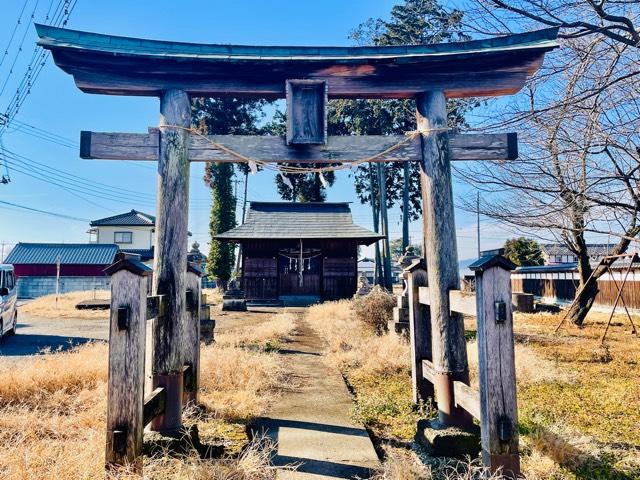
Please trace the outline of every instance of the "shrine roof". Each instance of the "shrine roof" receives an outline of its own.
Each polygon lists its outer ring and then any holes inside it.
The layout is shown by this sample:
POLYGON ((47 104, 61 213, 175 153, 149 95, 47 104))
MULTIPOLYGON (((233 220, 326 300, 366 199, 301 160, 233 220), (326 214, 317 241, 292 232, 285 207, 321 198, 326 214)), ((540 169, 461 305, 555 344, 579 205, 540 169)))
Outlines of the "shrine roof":
POLYGON ((269 97, 284 96, 284 80, 295 78, 327 79, 330 97, 391 98, 407 98, 425 90, 444 89, 449 96, 489 95, 514 92, 521 88, 526 78, 540 66, 544 53, 557 47, 557 28, 479 40, 427 45, 334 47, 326 46, 253 46, 189 43, 141 39, 92 33, 36 24, 40 46, 52 51, 55 63, 65 71, 73 75, 79 88, 86 92, 131 95, 157 95, 162 89, 181 88, 194 95, 243 95, 269 97))
POLYGON ((273 240, 326 239, 351 239, 363 244, 368 244, 385 237, 353 223, 350 207, 348 203, 344 202, 333 203, 329 202, 250 202, 245 223, 215 237, 221 240, 236 241, 269 239, 273 240))

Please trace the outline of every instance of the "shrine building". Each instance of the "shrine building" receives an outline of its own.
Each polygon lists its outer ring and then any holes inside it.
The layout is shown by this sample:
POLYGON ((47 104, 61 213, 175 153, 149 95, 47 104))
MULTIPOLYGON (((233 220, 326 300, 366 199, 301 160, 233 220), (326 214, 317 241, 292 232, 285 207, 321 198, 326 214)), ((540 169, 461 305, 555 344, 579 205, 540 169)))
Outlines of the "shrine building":
POLYGON ((245 224, 218 235, 217 239, 241 244, 242 266, 241 285, 248 300, 270 300, 292 305, 307 304, 323 300, 334 300, 352 297, 356 290, 358 249, 359 245, 369 245, 384 237, 353 223, 349 203, 250 202, 245 224))

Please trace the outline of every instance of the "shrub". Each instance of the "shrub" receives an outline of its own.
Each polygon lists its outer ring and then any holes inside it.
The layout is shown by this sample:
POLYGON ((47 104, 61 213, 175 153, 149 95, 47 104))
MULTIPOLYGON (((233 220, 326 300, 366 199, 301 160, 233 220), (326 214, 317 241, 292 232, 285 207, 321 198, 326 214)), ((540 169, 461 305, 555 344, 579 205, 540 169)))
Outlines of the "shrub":
POLYGON ((375 286, 370 293, 364 296, 354 298, 353 307, 355 318, 375 334, 380 335, 384 333, 388 330, 388 322, 392 319, 393 309, 396 304, 396 297, 387 292, 379 286, 375 286))

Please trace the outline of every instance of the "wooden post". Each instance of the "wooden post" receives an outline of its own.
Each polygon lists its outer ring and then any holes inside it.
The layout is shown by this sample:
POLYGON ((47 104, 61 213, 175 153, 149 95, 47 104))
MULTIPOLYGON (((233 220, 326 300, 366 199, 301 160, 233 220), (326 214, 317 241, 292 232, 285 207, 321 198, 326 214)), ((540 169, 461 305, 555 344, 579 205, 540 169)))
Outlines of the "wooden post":
POLYGON ((520 472, 520 465, 518 451, 518 434, 514 346, 511 298, 511 286, 510 271, 516 266, 498 253, 482 257, 469 267, 475 271, 476 280, 477 327, 479 362, 481 442, 483 462, 494 472, 501 466, 503 477, 515 479, 520 472))
POLYGON ((147 299, 147 283, 151 270, 139 261, 119 255, 116 262, 105 270, 111 277, 111 297, 110 320, 106 450, 105 459, 107 467, 127 464, 134 465, 135 470, 141 473, 142 467, 141 456, 143 439, 144 364, 147 299))
POLYGON ((198 402, 198 397, 200 365, 200 326, 201 304, 201 280, 202 272, 193 264, 189 263, 187 269, 187 306, 185 315, 184 332, 184 365, 191 367, 188 381, 185 386, 183 399, 185 404, 198 402))
POLYGON ((456 407, 454 400, 453 381, 457 380, 468 384, 469 378, 463 318, 460 314, 450 313, 449 290, 459 289, 459 277, 455 227, 445 95, 441 90, 420 94, 416 100, 418 130, 422 131, 422 164, 421 179, 423 206, 424 254, 426 258, 430 296, 430 308, 432 323, 432 350, 435 375, 435 386, 440 422, 444 425, 466 426, 472 424, 472 417, 461 408, 456 407))
POLYGON ((378 163, 377 165, 378 176, 380 211, 380 215, 382 230, 384 236, 382 254, 384 286, 388 291, 392 291, 391 261, 389 232, 387 208, 386 175, 385 165, 382 163, 378 163))
POLYGON ((189 166, 188 157, 188 130, 191 116, 189 95, 182 90, 168 90, 162 93, 160 100, 160 147, 158 167, 157 200, 157 210, 153 288, 153 295, 165 295, 164 315, 155 319, 153 327, 152 388, 165 387, 167 394, 165 414, 158 417, 151 423, 151 429, 168 433, 176 431, 182 426, 181 417, 183 384, 182 323, 185 313, 186 270, 187 266, 189 166))
POLYGON ((434 398, 434 389, 433 384, 423 377, 422 360, 432 360, 431 341, 431 320, 429 307, 420 303, 419 298, 419 287, 427 285, 427 273, 423 259, 415 261, 407 270, 408 274, 409 317, 412 367, 411 371, 413 392, 413 401, 416 403, 434 398))

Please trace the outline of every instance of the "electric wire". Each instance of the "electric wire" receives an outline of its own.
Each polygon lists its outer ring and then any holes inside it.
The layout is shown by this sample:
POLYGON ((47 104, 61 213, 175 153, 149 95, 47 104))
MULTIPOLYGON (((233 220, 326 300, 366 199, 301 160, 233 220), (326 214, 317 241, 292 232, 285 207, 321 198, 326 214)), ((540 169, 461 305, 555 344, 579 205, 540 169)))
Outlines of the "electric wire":
POLYGON ((42 214, 53 216, 60 218, 78 221, 86 222, 90 222, 91 220, 79 217, 48 211, 9 202, 0 199, 0 204, 7 205, 11 207, 29 211, 37 213, 42 214))
MULTIPOLYGON (((0 90, 0 96, 3 94, 10 79, 14 71, 14 68, 19 57, 22 51, 26 37, 30 27, 30 23, 27 23, 25 28, 19 45, 8 73, 0 90)), ((35 19, 35 12, 39 4, 39 0, 36 0, 33 10, 30 17, 31 21, 35 19)))
POLYGON ((22 15, 23 15, 29 0, 25 0, 24 2, 16 23, 14 27, 8 43, 4 50, 4 52, 0 61, 0 67, 1 67, 9 53, 10 48, 18 28, 21 23, 22 15))

